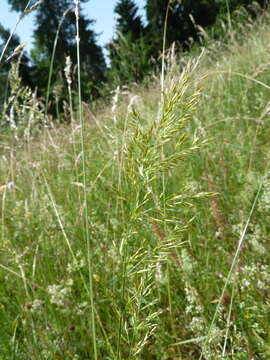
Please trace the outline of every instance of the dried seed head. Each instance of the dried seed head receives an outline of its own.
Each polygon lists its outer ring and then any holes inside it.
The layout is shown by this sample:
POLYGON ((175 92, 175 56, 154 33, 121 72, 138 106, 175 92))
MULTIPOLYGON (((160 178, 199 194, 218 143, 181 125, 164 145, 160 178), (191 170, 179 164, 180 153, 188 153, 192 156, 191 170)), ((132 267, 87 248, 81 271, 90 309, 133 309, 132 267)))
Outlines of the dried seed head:
POLYGON ((70 56, 67 56, 66 59, 66 64, 64 70, 65 75, 67 82, 69 86, 72 84, 71 72, 72 62, 70 56))
POLYGON ((24 11, 24 14, 28 14, 35 10, 36 8, 44 2, 44 0, 39 0, 28 9, 24 11))
POLYGON ((26 43, 22 44, 21 44, 16 47, 11 55, 7 58, 5 62, 7 62, 13 58, 14 57, 21 54, 26 45, 26 43))
POLYGON ((77 19, 79 18, 79 14, 80 4, 80 0, 74 0, 75 8, 75 15, 77 19))

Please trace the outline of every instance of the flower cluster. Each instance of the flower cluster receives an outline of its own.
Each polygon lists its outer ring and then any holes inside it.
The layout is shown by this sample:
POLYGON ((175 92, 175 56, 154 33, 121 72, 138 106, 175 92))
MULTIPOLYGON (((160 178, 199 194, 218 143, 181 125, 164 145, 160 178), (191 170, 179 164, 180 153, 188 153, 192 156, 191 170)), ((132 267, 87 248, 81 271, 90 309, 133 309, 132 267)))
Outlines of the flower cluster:
POLYGON ((69 298, 71 293, 73 282, 72 278, 67 280, 68 281, 63 281, 58 285, 55 284, 53 285, 48 286, 47 290, 50 295, 50 303, 55 304, 59 307, 66 307, 69 303, 69 298))

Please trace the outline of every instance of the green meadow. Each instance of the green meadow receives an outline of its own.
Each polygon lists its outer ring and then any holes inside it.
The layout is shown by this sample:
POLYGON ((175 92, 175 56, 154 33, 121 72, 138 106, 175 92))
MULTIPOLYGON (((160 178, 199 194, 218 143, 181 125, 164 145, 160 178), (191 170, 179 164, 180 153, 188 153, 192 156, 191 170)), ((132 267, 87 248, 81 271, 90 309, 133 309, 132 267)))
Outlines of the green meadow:
POLYGON ((71 101, 64 106, 70 124, 53 121, 46 113, 46 108, 32 92, 21 85, 16 63, 10 73, 11 98, 2 116, 10 122, 10 129, 0 134, 0 359, 37 360, 137 359, 150 360, 215 360, 222 359, 245 360, 266 360, 270 358, 270 247, 270 185, 269 166, 270 106, 269 15, 264 15, 255 22, 228 29, 227 42, 207 39, 204 46, 197 46, 188 54, 176 55, 173 48, 163 56, 164 75, 154 73, 143 84, 117 88, 109 99, 93 104, 82 103, 70 90, 74 84, 67 81, 71 101))

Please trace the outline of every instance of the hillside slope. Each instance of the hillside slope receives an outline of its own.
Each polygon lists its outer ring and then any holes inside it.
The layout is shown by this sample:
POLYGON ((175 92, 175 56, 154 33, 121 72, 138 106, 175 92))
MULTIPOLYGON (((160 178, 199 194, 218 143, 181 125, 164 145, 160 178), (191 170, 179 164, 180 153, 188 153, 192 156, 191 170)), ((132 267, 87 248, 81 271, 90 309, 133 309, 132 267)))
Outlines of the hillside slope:
POLYGON ((270 81, 269 42, 270 38, 269 21, 267 17, 241 33, 232 32, 230 45, 209 41, 206 48, 178 61, 171 52, 167 58, 167 73, 162 94, 159 78, 153 76, 147 87, 135 86, 130 89, 116 90, 111 105, 94 113, 84 104, 84 126, 75 120, 69 125, 43 129, 36 137, 24 130, 19 140, 15 135, 3 136, 1 141, 0 178, 1 219, 0 224, 0 313, 1 319, 0 340, 0 359, 180 359, 270 359, 269 300, 269 225, 270 215, 269 144, 269 100, 270 81))

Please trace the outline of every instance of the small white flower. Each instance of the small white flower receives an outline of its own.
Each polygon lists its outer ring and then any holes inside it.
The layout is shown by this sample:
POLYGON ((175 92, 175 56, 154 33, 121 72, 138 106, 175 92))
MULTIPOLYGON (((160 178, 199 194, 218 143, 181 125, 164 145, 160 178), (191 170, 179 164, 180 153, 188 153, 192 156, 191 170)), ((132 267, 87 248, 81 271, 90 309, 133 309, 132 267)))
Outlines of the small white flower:
POLYGON ((72 280, 71 278, 67 280, 66 283, 67 286, 71 287, 74 283, 73 278, 72 280))
POLYGON ((15 186, 15 184, 12 180, 10 183, 9 181, 6 185, 7 189, 10 190, 15 186))
POLYGON ((15 185, 16 184, 12 181, 10 182, 7 183, 7 184, 0 186, 0 193, 6 191, 4 190, 9 190, 9 191, 13 189, 15 185))

